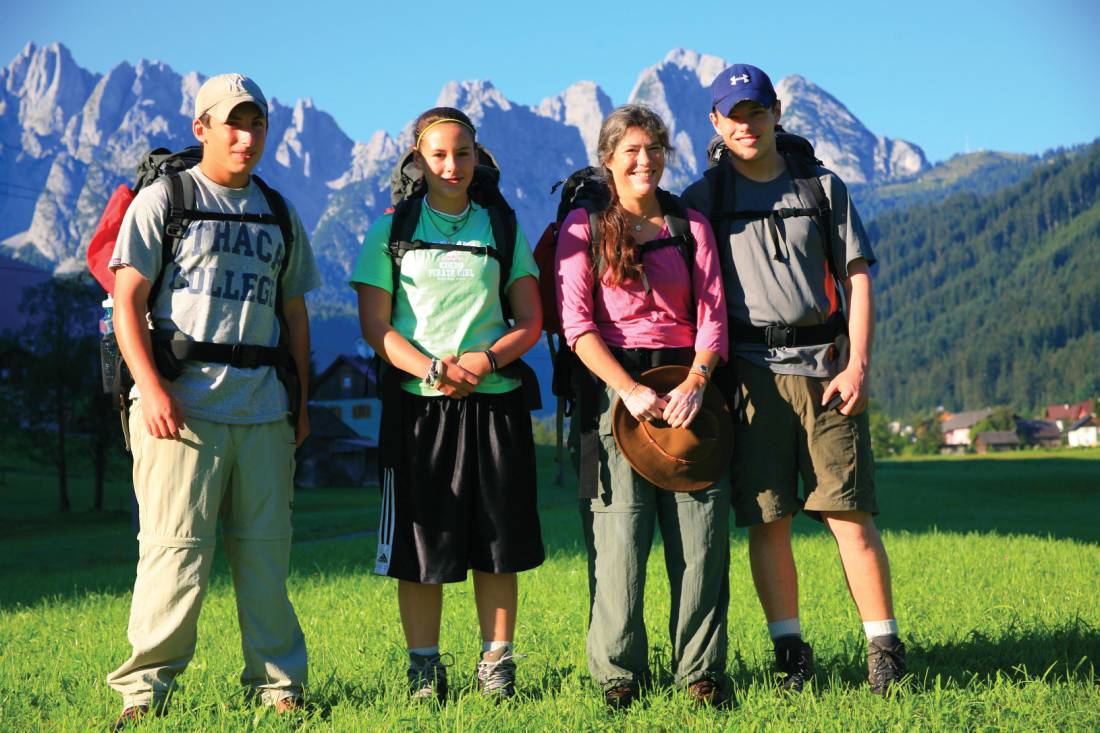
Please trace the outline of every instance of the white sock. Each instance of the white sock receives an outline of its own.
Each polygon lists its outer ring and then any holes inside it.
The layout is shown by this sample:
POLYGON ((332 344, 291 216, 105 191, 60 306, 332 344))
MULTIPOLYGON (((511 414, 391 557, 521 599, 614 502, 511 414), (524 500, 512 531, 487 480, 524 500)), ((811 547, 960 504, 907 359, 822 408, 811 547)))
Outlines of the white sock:
POLYGON ((411 655, 414 654, 420 656, 433 656, 439 654, 439 644, 426 647, 409 648, 407 652, 411 655))
POLYGON ((890 635, 897 636, 899 632, 898 622, 895 618, 878 621, 864 621, 863 625, 866 637, 869 640, 879 636, 885 636, 890 635))
POLYGON ((513 642, 509 641, 488 641, 482 640, 482 654, 504 648, 506 654, 512 651, 513 647, 513 642))
POLYGON ((769 633, 773 641, 784 636, 796 636, 801 638, 801 627, 799 617, 797 617, 767 623, 769 633))

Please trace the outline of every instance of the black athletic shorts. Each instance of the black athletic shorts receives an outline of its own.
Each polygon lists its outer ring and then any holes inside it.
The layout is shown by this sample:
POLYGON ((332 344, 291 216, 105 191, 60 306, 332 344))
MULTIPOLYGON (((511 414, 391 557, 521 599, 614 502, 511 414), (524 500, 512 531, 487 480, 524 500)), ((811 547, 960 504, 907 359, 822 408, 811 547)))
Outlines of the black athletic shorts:
POLYGON ((520 388, 500 395, 475 393, 462 400, 439 397, 421 397, 402 391, 400 397, 401 420, 400 455, 396 468, 383 469, 383 495, 375 573, 421 583, 445 583, 465 580, 468 568, 491 573, 511 573, 538 567, 545 558, 537 509, 536 468, 531 422, 520 388))

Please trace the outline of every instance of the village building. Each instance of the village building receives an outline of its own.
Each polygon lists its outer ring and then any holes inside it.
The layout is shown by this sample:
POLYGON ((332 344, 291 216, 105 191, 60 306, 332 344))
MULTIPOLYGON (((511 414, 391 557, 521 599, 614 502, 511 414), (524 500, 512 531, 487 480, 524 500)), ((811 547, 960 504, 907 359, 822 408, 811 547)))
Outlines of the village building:
POLYGON ((378 376, 374 360, 358 356, 339 355, 313 382, 310 393, 309 410, 312 433, 299 450, 297 480, 302 485, 344 485, 359 486, 377 482, 377 452, 381 413, 378 376))
POLYGON ((1093 414, 1094 408, 1091 400, 1084 400, 1076 403, 1051 404, 1046 407, 1044 419, 1056 424, 1060 431, 1065 431, 1076 422, 1093 414))
POLYGON ((989 431, 979 433, 976 437, 974 443, 975 452, 982 454, 992 452, 998 452, 1010 450, 1017 450, 1020 446, 1020 440, 1018 435, 1012 431, 989 431))
POLYGON ((987 409, 951 414, 945 414, 941 427, 944 438, 944 442, 941 453, 961 453, 971 446, 971 428, 982 420, 992 415, 992 409, 987 409))
POLYGON ((1070 448, 1085 447, 1095 447, 1100 445, 1100 423, 1094 415, 1082 418, 1071 425, 1066 432, 1067 443, 1070 448))
POLYGON ((1044 420, 1016 419, 1016 431, 1023 443, 1028 446, 1048 448, 1055 448, 1062 445, 1062 433, 1056 423, 1044 420))

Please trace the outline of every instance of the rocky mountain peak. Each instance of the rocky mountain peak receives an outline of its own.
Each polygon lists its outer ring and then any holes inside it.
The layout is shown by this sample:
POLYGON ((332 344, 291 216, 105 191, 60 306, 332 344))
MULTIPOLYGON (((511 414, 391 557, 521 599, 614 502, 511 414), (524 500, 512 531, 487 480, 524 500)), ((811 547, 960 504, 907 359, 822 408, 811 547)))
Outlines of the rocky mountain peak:
POLYGON ((710 106, 709 85, 716 75, 728 65, 722 58, 683 49, 675 49, 668 54, 663 62, 645 70, 640 74, 630 97, 631 102, 645 105, 657 112, 668 125, 674 154, 667 164, 665 185, 671 190, 678 190, 697 178, 705 168, 706 146, 714 132, 707 116, 710 106))
POLYGON ((538 114, 563 124, 576 128, 584 143, 590 164, 597 161, 597 148, 599 132, 602 121, 614 108, 612 100, 594 81, 578 81, 558 95, 544 99, 536 110, 538 114))
MULTIPOLYGON (((24 151, 32 155, 42 155, 63 135, 70 120, 79 112, 98 77, 79 67, 66 47, 56 42, 42 47, 29 43, 3 72, 3 90, 17 99, 17 117, 24 151)), ((14 112, 5 106, 4 115, 14 112)))
POLYGON ((776 86, 776 92, 782 104, 782 124, 786 130, 810 139, 814 143, 817 154, 828 167, 850 183, 865 183, 875 180, 911 177, 929 166, 922 150, 910 143, 876 136, 839 100, 821 87, 799 75, 791 75, 781 80, 776 86))
POLYGON ((507 111, 512 109, 512 103, 488 80, 468 80, 460 82, 456 81, 448 82, 441 91, 436 102, 436 106, 443 106, 452 107, 463 110, 476 125, 480 124, 489 109, 497 109, 507 111))
POLYGON ((683 69, 694 72, 700 85, 708 87, 721 70, 730 65, 726 60, 717 56, 706 54, 701 54, 693 50, 678 48, 671 51, 667 54, 663 63, 683 69))

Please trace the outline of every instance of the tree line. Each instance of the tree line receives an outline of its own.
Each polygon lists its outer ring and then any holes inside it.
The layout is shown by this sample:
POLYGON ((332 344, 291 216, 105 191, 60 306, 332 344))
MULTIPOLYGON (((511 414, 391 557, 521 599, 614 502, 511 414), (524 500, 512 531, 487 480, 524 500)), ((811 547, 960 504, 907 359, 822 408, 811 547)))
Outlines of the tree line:
POLYGON ((963 192, 937 204, 883 214, 866 227, 881 261, 876 276, 877 322, 873 394, 889 415, 910 414, 939 405, 954 411, 1007 403, 1022 412, 1033 411, 1046 404, 1094 397, 1100 393, 1100 338, 1095 329, 1100 320, 1100 292, 1095 274, 1100 270, 1100 143, 1048 157, 1025 182, 985 197, 963 192))

